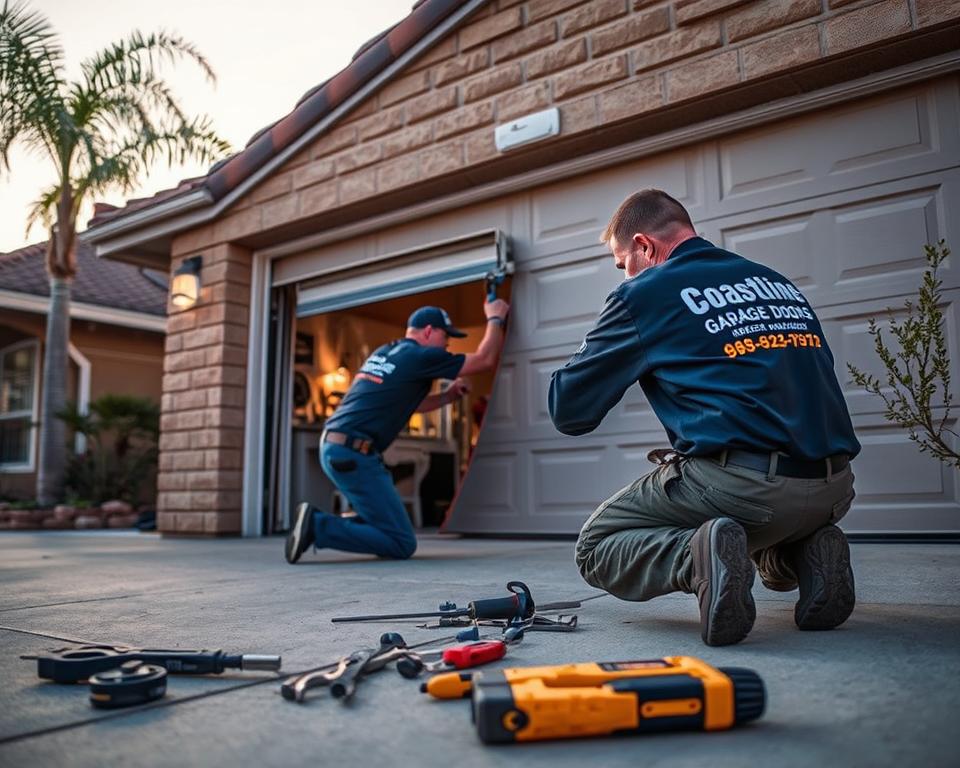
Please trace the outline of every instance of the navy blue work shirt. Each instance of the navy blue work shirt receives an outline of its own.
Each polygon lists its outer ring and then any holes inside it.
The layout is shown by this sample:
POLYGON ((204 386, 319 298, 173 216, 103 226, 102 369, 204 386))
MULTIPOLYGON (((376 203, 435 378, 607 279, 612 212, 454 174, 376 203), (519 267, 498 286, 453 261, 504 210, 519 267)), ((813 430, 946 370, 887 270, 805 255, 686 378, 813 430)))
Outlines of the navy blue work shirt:
POLYGON ((551 376, 549 411, 557 430, 575 436, 593 431, 632 384, 639 383, 675 450, 687 455, 708 456, 725 449, 781 452, 799 459, 814 460, 838 454, 856 455, 860 449, 834 370, 834 361, 816 314, 800 291, 778 272, 695 237, 680 243, 665 262, 624 281, 610 294, 596 324, 572 358, 551 376))
POLYGON ((374 351, 359 370, 341 403, 326 421, 325 428, 371 439, 377 451, 382 452, 390 445, 429 392, 435 378, 456 379, 465 361, 465 354, 453 354, 442 348, 424 346, 411 339, 404 338, 384 345, 374 351))

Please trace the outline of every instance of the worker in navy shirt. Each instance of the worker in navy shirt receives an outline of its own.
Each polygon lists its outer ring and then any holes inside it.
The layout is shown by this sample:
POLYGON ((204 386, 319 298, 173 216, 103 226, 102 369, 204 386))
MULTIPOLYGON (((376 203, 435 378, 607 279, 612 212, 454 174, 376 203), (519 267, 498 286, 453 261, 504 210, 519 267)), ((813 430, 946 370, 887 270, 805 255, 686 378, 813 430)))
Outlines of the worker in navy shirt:
POLYGON ((294 564, 310 545, 391 558, 409 558, 416 550, 417 542, 408 514, 380 457, 415 412, 429 412, 456 401, 470 390, 462 377, 494 369, 503 343, 503 328, 510 306, 500 298, 483 305, 488 325, 475 354, 453 354, 447 351, 449 338, 467 336, 453 326, 446 311, 437 307, 421 307, 410 316, 405 337, 379 347, 363 364, 339 406, 325 424, 320 447, 322 468, 356 513, 356 519, 336 516, 302 502, 297 508, 294 524, 286 541, 285 554, 287 561, 294 564), (428 395, 436 378, 454 381, 440 394, 428 395))
POLYGON ((794 620, 801 629, 830 629, 844 622, 854 608, 855 596, 848 544, 837 524, 854 499, 850 461, 860 450, 834 370, 834 361, 818 318, 804 295, 783 275, 698 238, 685 207, 661 190, 643 190, 624 200, 602 235, 625 279, 608 297, 600 316, 573 357, 552 375, 548 407, 556 428, 567 435, 582 435, 595 429, 631 386, 639 384, 673 447, 650 452, 657 468, 603 502, 583 526, 576 546, 576 562, 586 581, 623 599, 641 601, 678 590, 698 595, 702 638, 709 646, 736 643, 748 635, 756 617, 751 589, 757 564, 764 585, 780 591, 800 590, 794 620))

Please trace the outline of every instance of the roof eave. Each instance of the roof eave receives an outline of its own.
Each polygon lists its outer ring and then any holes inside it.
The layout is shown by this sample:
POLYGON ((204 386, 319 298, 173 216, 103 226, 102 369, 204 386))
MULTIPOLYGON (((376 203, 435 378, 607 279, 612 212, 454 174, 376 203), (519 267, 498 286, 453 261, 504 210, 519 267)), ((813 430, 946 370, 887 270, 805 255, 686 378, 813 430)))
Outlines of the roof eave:
POLYGON ((313 127, 271 158, 266 163, 217 201, 206 187, 92 227, 79 235, 84 241, 94 246, 96 255, 125 261, 124 254, 136 251, 141 254, 159 241, 167 240, 180 232, 205 224, 214 219, 290 159, 318 138, 334 124, 351 111, 419 56, 459 25, 462 21, 488 2, 488 0, 469 0, 424 35, 405 52, 336 107, 313 127))

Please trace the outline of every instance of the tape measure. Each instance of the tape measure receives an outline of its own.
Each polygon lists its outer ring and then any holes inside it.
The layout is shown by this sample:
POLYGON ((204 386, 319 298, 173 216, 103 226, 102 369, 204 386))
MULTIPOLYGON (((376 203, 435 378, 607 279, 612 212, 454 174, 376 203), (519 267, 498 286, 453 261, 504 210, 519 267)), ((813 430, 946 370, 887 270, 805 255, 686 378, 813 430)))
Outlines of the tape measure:
POLYGON ((134 659, 123 663, 120 667, 91 675, 89 679, 91 704, 95 707, 105 709, 120 708, 147 703, 163 697, 166 692, 167 670, 163 667, 147 664, 134 659))

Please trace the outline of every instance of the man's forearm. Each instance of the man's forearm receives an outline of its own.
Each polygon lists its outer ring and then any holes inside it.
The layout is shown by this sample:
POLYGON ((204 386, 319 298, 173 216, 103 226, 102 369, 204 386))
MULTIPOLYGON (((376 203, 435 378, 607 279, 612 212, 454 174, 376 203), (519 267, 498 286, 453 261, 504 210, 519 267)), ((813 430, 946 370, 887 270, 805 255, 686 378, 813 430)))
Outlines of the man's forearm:
POLYGON ((443 407, 453 401, 449 394, 449 390, 446 390, 440 393, 429 395, 422 400, 416 411, 418 413, 424 413, 433 411, 443 407))
POLYGON ((501 323, 492 320, 488 320, 483 338, 478 346, 476 353, 492 365, 496 362, 502 348, 504 340, 504 328, 501 323))

